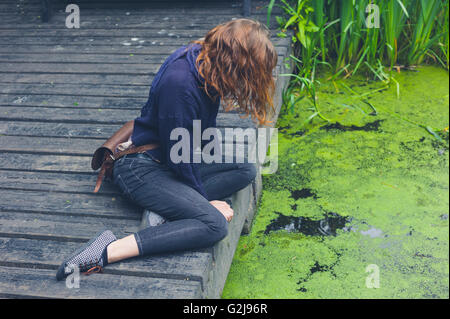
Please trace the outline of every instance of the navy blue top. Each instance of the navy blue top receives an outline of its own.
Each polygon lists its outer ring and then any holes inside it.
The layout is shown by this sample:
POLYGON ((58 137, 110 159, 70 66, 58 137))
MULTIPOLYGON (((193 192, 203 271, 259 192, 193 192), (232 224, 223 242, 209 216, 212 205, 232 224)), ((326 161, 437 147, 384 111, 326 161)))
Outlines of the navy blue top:
MULTIPOLYGON (((216 119, 220 102, 219 97, 214 101, 206 93, 202 85, 204 83, 195 66, 196 59, 201 49, 201 44, 191 44, 181 47, 169 56, 160 68, 152 83, 147 103, 142 107, 141 116, 135 119, 133 132, 131 138, 134 145, 138 146, 153 143, 160 144, 158 148, 147 151, 148 154, 165 164, 185 183, 195 189, 207 199, 196 165, 193 161, 193 120, 201 120, 201 133, 208 127, 216 127, 216 119), (170 157, 170 150, 178 141, 170 139, 171 131, 175 128, 186 128, 190 134, 190 163, 173 163, 170 157)), ((210 141, 202 141, 202 147, 210 141)), ((211 89, 210 94, 216 92, 211 89)))

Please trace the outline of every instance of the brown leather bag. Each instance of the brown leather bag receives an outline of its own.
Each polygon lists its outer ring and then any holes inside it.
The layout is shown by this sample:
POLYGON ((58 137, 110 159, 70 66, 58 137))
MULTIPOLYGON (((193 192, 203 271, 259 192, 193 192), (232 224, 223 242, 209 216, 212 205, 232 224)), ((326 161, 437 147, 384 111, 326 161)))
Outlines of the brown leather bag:
POLYGON ((100 147, 94 152, 91 163, 91 168, 94 170, 100 169, 94 191, 96 194, 100 188, 104 177, 112 180, 113 174, 113 168, 115 160, 116 160, 127 154, 140 153, 156 148, 159 144, 150 144, 142 145, 137 147, 133 145, 122 151, 116 151, 118 145, 127 141, 133 132, 134 124, 134 119, 125 124, 117 131, 100 147))

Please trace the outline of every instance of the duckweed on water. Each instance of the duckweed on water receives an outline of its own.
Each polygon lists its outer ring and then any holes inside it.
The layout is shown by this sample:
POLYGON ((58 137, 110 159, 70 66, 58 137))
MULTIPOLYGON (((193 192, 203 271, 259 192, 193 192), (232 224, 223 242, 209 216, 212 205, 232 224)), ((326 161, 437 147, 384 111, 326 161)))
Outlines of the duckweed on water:
MULTIPOLYGON (((241 237, 223 294, 223 298, 449 298, 449 292, 449 201, 449 169, 448 133, 440 132, 443 141, 437 140, 424 129, 387 113, 393 112, 411 121, 436 128, 448 128, 449 110, 449 77, 446 71, 432 67, 421 67, 418 72, 403 72, 396 76, 401 89, 398 100, 395 87, 366 97, 379 113, 375 117, 367 105, 353 96, 337 83, 339 94, 331 83, 323 81, 318 97, 322 112, 337 122, 329 124, 316 121, 304 128, 298 127, 312 113, 302 104, 293 114, 287 113, 281 114, 278 122, 279 132, 279 167, 277 173, 263 177, 264 187, 257 214, 250 234, 241 237), (302 231, 301 220, 317 228, 325 217, 341 218, 330 236, 313 231, 302 231), (366 288, 366 267, 373 264, 379 267, 379 288, 366 288)), ((359 94, 373 90, 382 84, 355 78, 344 82, 359 94)), ((333 225, 328 218, 326 226, 333 225)))

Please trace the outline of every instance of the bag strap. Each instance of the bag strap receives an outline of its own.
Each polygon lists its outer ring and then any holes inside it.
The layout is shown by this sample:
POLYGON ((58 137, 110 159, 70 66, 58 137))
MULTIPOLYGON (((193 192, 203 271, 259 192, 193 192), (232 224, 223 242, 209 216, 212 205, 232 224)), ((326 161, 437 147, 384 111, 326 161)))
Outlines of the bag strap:
POLYGON ((107 172, 107 170, 111 170, 113 168, 114 162, 125 155, 137 153, 144 153, 145 151, 153 149, 159 146, 158 144, 146 144, 137 147, 133 146, 123 151, 112 154, 105 152, 103 162, 100 170, 98 175, 94 191, 94 193, 97 193, 107 172))
POLYGON ((119 144, 124 142, 128 140, 132 134, 134 127, 134 119, 126 123, 118 130, 100 147, 94 152, 91 163, 92 170, 96 170, 100 168, 105 158, 105 153, 112 154, 116 152, 116 149, 119 144))

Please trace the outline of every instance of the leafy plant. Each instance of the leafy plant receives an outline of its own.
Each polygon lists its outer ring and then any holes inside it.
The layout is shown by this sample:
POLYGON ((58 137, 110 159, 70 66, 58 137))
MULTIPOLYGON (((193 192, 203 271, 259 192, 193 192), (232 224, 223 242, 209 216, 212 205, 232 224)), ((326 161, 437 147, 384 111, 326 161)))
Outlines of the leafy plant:
POLYGON ((412 35, 411 44, 407 59, 408 64, 420 64, 432 46, 438 41, 442 34, 438 30, 438 33, 433 35, 433 26, 434 26, 443 2, 439 0, 422 0, 418 1, 413 1, 416 19, 414 27, 414 31, 412 35))
MULTIPOLYGON (((294 33, 293 39, 295 43, 294 55, 301 61, 301 76, 308 76, 314 64, 314 57, 333 66, 334 72, 350 76, 358 72, 371 71, 366 65, 377 68, 379 61, 391 70, 405 68, 428 61, 436 61, 448 68, 449 55, 448 0, 293 0, 270 0, 268 5, 267 18, 268 24, 275 5, 280 7, 285 15, 276 18, 282 30, 292 29, 294 33), (367 27, 367 18, 369 5, 374 6, 379 9, 380 17, 380 27, 367 27)), ((279 36, 287 36, 282 31, 279 36)))

